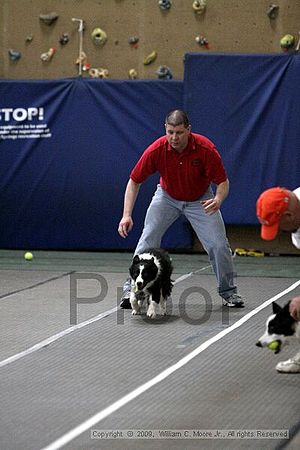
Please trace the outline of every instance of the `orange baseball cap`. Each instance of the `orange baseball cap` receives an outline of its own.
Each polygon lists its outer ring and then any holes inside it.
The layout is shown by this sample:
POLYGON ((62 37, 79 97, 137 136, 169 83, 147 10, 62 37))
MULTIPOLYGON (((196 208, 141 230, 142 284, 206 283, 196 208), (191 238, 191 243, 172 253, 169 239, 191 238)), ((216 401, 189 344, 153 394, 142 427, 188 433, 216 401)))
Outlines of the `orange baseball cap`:
POLYGON ((289 203, 290 199, 289 192, 287 189, 279 187, 275 187, 267 190, 262 193, 258 199, 256 205, 256 212, 258 219, 262 225, 261 230, 261 235, 262 239, 267 240, 273 240, 277 236, 279 229, 279 223, 281 218, 284 213, 288 208, 289 203))

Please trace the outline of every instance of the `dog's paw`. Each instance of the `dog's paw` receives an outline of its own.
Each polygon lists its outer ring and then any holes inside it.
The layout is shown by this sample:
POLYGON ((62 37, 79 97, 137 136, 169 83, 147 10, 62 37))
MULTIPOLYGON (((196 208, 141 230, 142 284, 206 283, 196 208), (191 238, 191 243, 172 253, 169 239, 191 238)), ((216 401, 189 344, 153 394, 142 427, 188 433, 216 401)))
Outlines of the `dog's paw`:
POLYGON ((135 315, 139 315, 142 313, 138 310, 132 310, 132 313, 130 314, 135 315))
POLYGON ((154 319, 156 317, 157 313, 156 308, 157 308, 157 304, 155 302, 151 301, 148 308, 147 313, 147 317, 152 318, 150 319, 154 319))

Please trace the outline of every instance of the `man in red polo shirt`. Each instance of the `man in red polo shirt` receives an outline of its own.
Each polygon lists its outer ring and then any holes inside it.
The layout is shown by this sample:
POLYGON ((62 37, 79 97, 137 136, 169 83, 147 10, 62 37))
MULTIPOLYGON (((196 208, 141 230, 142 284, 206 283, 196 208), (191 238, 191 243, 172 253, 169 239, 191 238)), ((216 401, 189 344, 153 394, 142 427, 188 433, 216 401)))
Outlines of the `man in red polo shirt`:
MULTIPOLYGON (((160 176, 160 182, 146 213, 143 231, 136 248, 135 254, 141 254, 149 248, 155 248, 160 247, 162 238, 166 231, 181 214, 185 215, 208 254, 218 281, 218 291, 223 301, 223 305, 230 307, 243 307, 244 303, 234 283, 234 273, 231 250, 226 235, 225 227, 220 211, 220 206, 227 196, 229 191, 229 182, 220 155, 212 142, 202 135, 191 133, 191 127, 186 113, 181 110, 174 110, 167 115, 165 123, 166 135, 159 138, 146 149, 132 171, 125 192, 123 216, 119 224, 118 231, 123 238, 127 237, 133 226, 132 213, 141 184, 152 174, 159 172, 160 176), (216 185, 215 195, 211 187, 212 183, 216 185)), ((124 308, 130 308, 130 279, 124 286, 123 295, 120 306, 124 308)))

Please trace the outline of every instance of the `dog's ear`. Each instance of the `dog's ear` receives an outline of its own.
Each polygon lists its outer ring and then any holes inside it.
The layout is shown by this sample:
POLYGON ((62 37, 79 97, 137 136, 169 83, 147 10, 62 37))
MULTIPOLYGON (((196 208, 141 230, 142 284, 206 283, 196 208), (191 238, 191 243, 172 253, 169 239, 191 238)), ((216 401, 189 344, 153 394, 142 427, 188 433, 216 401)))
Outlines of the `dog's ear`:
POLYGON ((152 258, 149 260, 150 263, 153 267, 157 268, 157 263, 156 265, 155 258, 154 257, 150 257, 152 258))
POLYGON ((289 310, 290 302, 290 301, 284 305, 283 310, 284 311, 289 313, 290 314, 289 310))
POLYGON ((133 259, 133 263, 137 263, 140 259, 138 255, 135 255, 133 259))
POLYGON ((273 313, 276 314, 280 312, 281 310, 282 312, 282 309, 280 305, 279 305, 275 302, 273 302, 272 305, 273 313))

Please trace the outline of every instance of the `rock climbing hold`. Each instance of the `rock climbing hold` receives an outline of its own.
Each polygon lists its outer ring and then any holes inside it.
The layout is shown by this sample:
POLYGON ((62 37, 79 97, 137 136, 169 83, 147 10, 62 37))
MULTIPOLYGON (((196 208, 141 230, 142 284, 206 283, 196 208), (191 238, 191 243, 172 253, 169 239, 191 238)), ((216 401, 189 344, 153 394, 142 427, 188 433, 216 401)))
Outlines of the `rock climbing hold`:
POLYGON ((152 51, 144 60, 144 65, 148 65, 152 63, 157 57, 157 53, 156 51, 152 51))
POLYGON ((91 69, 91 64, 87 63, 86 63, 82 65, 82 71, 87 72, 91 69))
POLYGON ((11 49, 8 50, 9 57, 11 61, 17 61, 22 57, 21 52, 11 49))
POLYGON ((137 79, 138 75, 136 69, 132 68, 133 69, 130 69, 128 73, 129 79, 133 80, 136 79, 137 79))
POLYGON ((209 44, 207 39, 203 36, 197 36, 195 39, 198 44, 202 46, 204 46, 208 49, 209 48, 209 44))
POLYGON ((192 5, 194 12, 199 15, 204 14, 205 10, 206 10, 207 2, 206 0, 195 0, 192 5))
POLYGON ((59 43, 62 45, 66 45, 69 41, 69 37, 68 33, 63 33, 59 40, 59 43))
POLYGON ((169 67, 167 66, 162 65, 161 67, 160 65, 156 71, 156 75, 157 74, 159 79, 167 79, 169 80, 173 78, 172 72, 171 71, 169 67))
POLYGON ((106 43, 107 39, 107 35, 105 31, 98 27, 94 29, 91 35, 93 42, 97 45, 103 46, 106 43))
POLYGON ((26 44, 27 43, 31 43, 33 40, 33 35, 29 34, 31 35, 27 35, 25 39, 26 44))
POLYGON ((52 13, 44 14, 40 14, 40 16, 39 17, 42 22, 47 25, 50 26, 57 20, 59 16, 58 15, 56 12, 50 12, 52 13))
POLYGON ((55 48, 51 48, 46 52, 41 54, 40 57, 42 61, 46 62, 51 60, 53 56, 56 51, 56 49, 55 48))
POLYGON ((159 0, 158 4, 162 11, 163 10, 168 10, 170 9, 172 5, 172 1, 170 0, 159 0))
POLYGON ((293 47, 295 42, 295 40, 294 36, 290 34, 285 34, 280 40, 280 44, 281 48, 285 51, 287 51, 293 47))
POLYGON ((134 48, 137 48, 138 46, 139 38, 137 36, 133 36, 129 38, 128 41, 129 45, 134 48))
POLYGON ((98 69, 99 73, 98 77, 101 78, 107 78, 109 77, 109 73, 108 69, 102 68, 100 68, 98 69))
POLYGON ((91 78, 107 78, 109 77, 109 73, 107 69, 101 68, 90 68, 89 70, 89 74, 91 78))
POLYGON ((271 4, 268 9, 267 14, 269 18, 273 20, 277 18, 279 10, 279 6, 274 4, 271 4))
POLYGON ((98 69, 94 68, 90 68, 88 72, 91 78, 98 78, 98 69))

